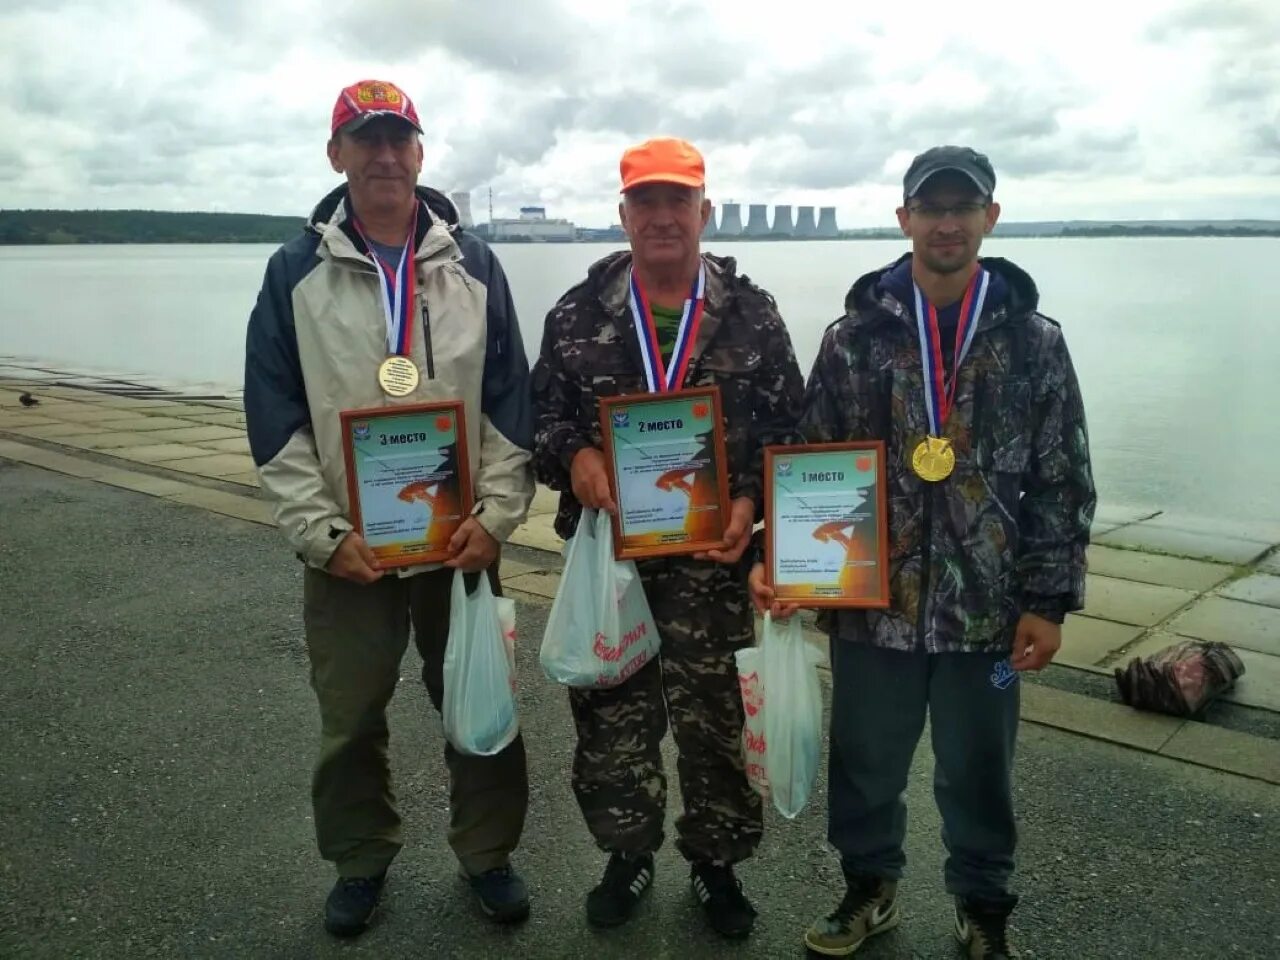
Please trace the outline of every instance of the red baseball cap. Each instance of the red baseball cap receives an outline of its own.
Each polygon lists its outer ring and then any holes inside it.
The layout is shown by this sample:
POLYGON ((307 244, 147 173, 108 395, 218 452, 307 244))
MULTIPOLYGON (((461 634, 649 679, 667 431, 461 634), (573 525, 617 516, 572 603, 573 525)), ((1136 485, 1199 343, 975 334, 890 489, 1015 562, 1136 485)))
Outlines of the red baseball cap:
POLYGON ((663 182, 698 188, 705 186, 705 170, 703 156, 689 142, 680 139, 666 137, 652 139, 629 148, 625 151, 620 161, 621 191, 625 192, 641 184, 663 182))
POLYGON ((331 135, 336 135, 341 128, 352 132, 377 116, 393 116, 405 121, 419 133, 423 133, 417 113, 411 100, 400 88, 390 82, 375 80, 361 80, 343 89, 339 94, 333 110, 331 129, 331 135))

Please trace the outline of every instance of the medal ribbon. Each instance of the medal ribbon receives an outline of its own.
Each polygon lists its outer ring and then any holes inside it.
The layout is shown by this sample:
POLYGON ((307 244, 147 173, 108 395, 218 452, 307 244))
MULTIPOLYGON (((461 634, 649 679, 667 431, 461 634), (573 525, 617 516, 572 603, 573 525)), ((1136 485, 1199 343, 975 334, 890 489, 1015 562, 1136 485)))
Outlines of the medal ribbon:
POLYGON ((399 264, 394 266, 380 256, 368 239, 358 221, 353 219, 353 225, 363 240, 378 270, 381 282, 380 289, 386 323, 388 355, 410 356, 413 324, 412 313, 414 308, 416 271, 414 267, 414 259, 410 252, 414 244, 418 214, 416 205, 408 236, 403 248, 399 264))
POLYGON ((650 307, 634 269, 629 273, 630 296, 629 300, 649 392, 661 392, 679 389, 685 379, 703 314, 705 287, 705 266, 701 263, 689 297, 685 302, 669 364, 664 364, 650 307))
POLYGON ((926 405, 931 436, 940 437, 953 405, 960 368, 970 349, 989 287, 990 275, 985 269, 979 268, 969 282, 962 301, 955 338, 954 360, 950 380, 946 381, 941 349, 941 338, 936 307, 928 302, 918 284, 914 284, 915 309, 923 362, 926 405))

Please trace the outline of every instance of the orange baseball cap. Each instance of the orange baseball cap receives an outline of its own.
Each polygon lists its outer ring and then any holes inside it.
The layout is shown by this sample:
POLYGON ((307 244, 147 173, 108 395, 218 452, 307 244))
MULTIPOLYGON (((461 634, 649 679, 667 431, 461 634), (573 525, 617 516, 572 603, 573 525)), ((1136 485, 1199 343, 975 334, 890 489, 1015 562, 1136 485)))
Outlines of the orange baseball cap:
POLYGON ((622 182, 621 193, 640 185, 657 182, 672 183, 690 187, 703 187, 705 183, 705 171, 704 160, 699 151, 686 141, 677 138, 663 137, 649 140, 629 148, 624 153, 619 164, 622 182))

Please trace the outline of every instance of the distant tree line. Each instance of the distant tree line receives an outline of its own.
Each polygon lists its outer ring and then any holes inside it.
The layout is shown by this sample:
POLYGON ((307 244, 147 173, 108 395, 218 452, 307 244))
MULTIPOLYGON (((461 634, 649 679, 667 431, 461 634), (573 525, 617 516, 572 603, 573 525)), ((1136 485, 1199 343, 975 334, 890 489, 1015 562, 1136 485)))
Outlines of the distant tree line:
POLYGON ((139 210, 0 210, 0 244, 63 244, 166 243, 281 243, 296 235, 303 227, 304 218, 252 214, 148 211, 139 210))
POLYGON ((1060 235, 1064 237, 1239 237, 1280 236, 1280 225, 1272 227, 1254 226, 1236 226, 1224 227, 1209 225, 1186 227, 1170 225, 1127 225, 1114 224, 1090 226, 1065 226, 1060 235))

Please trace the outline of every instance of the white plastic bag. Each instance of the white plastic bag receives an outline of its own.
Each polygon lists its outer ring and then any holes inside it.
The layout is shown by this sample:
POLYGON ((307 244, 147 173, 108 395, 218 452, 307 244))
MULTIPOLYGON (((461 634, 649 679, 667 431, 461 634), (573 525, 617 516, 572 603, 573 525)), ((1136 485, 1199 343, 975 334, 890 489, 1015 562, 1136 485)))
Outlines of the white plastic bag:
POLYGON ((614 560, 611 521, 607 512, 584 509, 573 537, 566 543, 566 560, 561 580, 549 615, 539 659, 549 679, 569 686, 584 688, 608 688, 622 683, 655 657, 661 647, 658 633, 634 562, 614 560))
MULTIPOLYGON (((473 593, 467 595, 463 571, 455 571, 451 591, 449 634, 443 662, 443 695, 441 711, 445 737, 462 754, 486 756, 498 753, 514 740, 519 730, 514 693, 514 647, 508 643, 499 607, 500 601, 493 596, 487 577, 482 574, 473 593)), ((514 642, 514 616, 509 623, 511 638, 514 642)))
POLYGON ((736 655, 746 717, 743 734, 743 748, 749 782, 763 796, 771 796, 779 813, 792 819, 803 809, 812 791, 820 760, 822 710, 821 693, 816 668, 821 655, 803 639, 799 617, 793 616, 778 625, 765 614, 763 643, 759 648, 739 650, 736 655))

